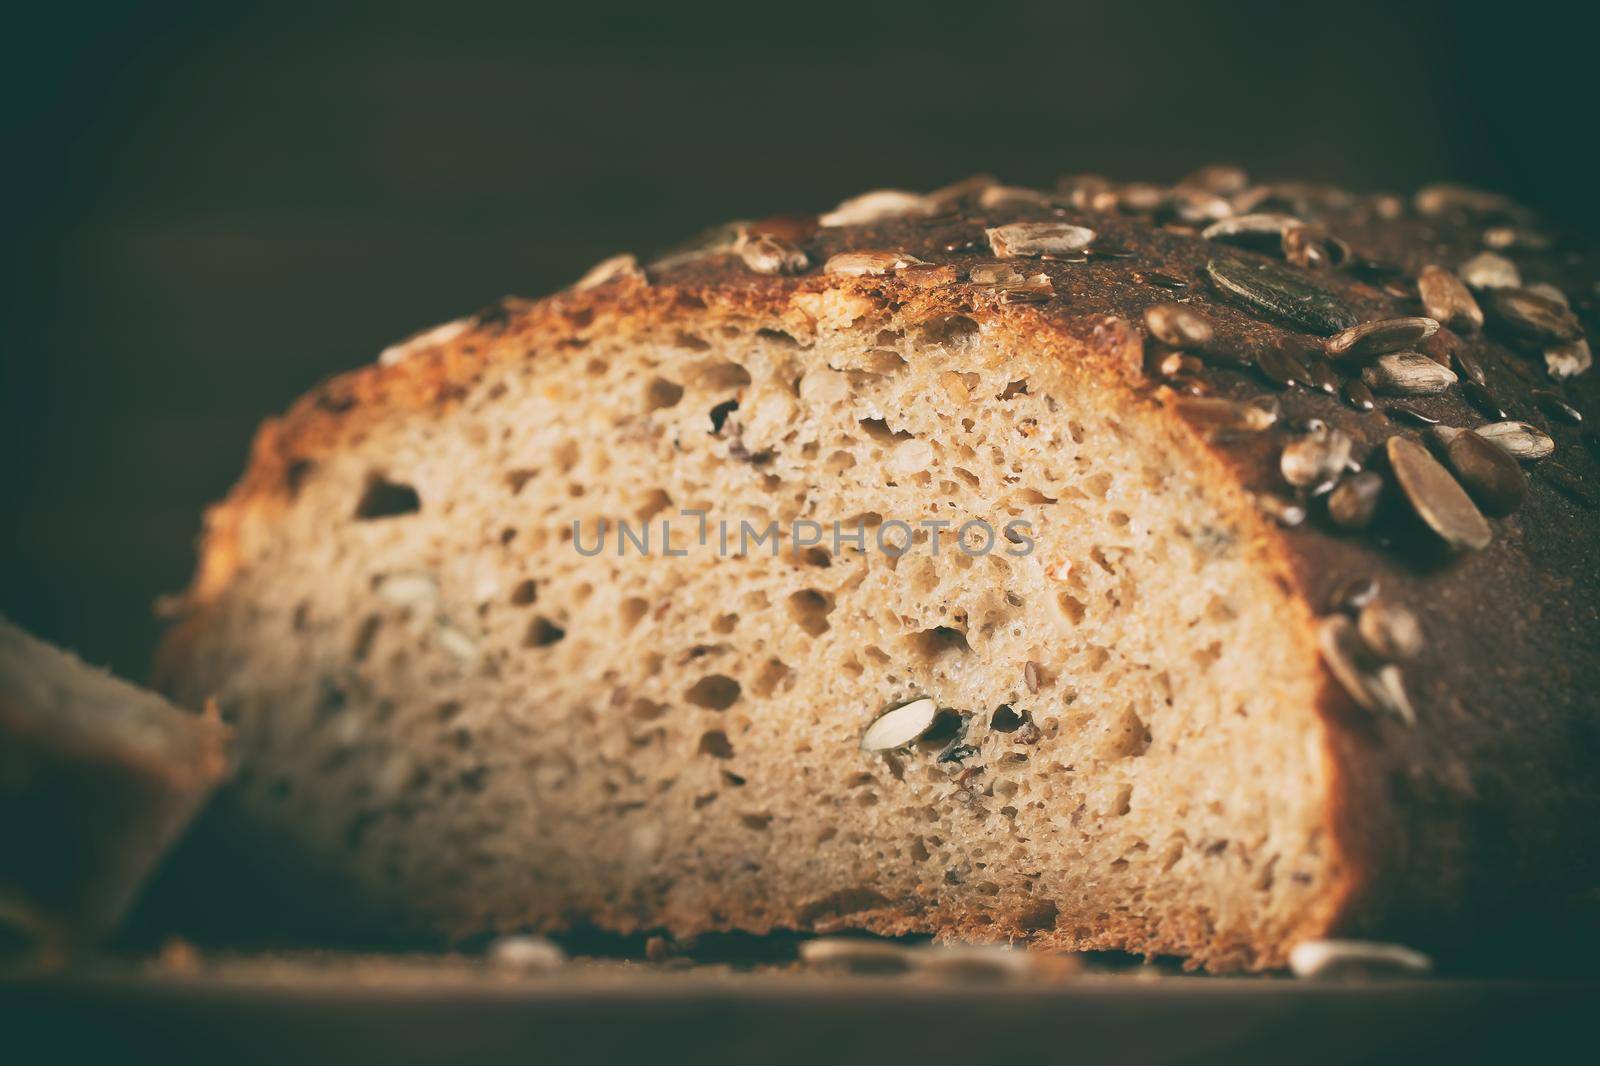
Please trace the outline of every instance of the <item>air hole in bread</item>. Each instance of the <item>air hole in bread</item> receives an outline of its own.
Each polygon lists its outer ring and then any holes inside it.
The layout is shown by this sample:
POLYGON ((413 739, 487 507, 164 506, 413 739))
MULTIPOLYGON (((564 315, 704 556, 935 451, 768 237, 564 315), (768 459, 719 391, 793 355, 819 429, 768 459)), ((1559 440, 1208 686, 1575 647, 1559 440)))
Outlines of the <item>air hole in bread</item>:
POLYGON ((948 626, 938 626, 915 634, 908 638, 907 643, 912 652, 924 660, 932 661, 946 654, 967 652, 971 650, 965 633, 959 629, 948 626))
POLYGON ((722 711, 732 706, 741 696, 741 686, 737 680, 722 674, 710 674, 696 681, 685 693, 685 697, 691 704, 711 710, 722 711))
POLYGON ((689 377, 692 383, 697 387, 710 392, 719 392, 739 389, 751 384, 751 375, 745 367, 732 361, 714 361, 699 365, 692 370, 689 377))
POLYGON ((725 732, 718 730, 712 730, 702 733, 698 745, 698 753, 717 759, 731 759, 734 753, 732 745, 725 732))
POLYGON ((304 458, 298 458, 289 462, 285 469, 285 487, 291 499, 297 498, 305 483, 314 469, 314 463, 304 458))
POLYGON ((739 408, 738 400, 728 400, 713 406, 709 412, 710 434, 715 435, 720 435, 730 415, 739 408))
POLYGON ((411 486, 403 483, 391 481, 379 474, 371 474, 368 478, 355 512, 355 519, 364 521, 403 516, 421 511, 421 501, 417 491, 411 486))
POLYGON ((510 596, 510 601, 513 606, 528 606, 537 601, 537 582, 532 578, 521 580, 514 588, 510 596))
POLYGON ((827 617, 833 609, 833 598, 815 589, 804 589, 789 595, 788 604, 791 617, 802 630, 813 637, 820 636, 831 628, 827 617))
POLYGON ((684 393, 683 385, 661 378, 655 378, 647 388, 646 401, 648 410, 659 410, 673 407, 680 401, 684 393))
POLYGON ((620 603, 618 611, 619 617, 625 629, 631 630, 647 613, 649 605, 645 599, 638 597, 627 597, 620 603))
POLYGON ((566 635, 566 630, 544 617, 540 616, 535 618, 530 625, 525 636, 525 644, 529 647, 546 647, 562 640, 566 635))

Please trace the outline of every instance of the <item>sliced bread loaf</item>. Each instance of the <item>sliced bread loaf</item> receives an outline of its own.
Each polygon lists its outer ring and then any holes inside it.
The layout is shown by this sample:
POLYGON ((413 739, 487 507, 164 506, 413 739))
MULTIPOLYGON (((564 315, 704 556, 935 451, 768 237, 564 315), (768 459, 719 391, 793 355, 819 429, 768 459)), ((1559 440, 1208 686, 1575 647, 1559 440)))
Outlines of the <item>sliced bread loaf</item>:
MULTIPOLYGON (((288 842, 295 861, 338 874, 373 920, 456 935, 587 922, 613 930, 865 930, 1180 955, 1216 970, 1278 966, 1300 938, 1355 931, 1436 943, 1495 900, 1570 900, 1593 872, 1593 858, 1561 858, 1555 828, 1593 838, 1596 652, 1559 636, 1596 623, 1591 455, 1565 424, 1528 431, 1561 447, 1561 481, 1528 480, 1506 452, 1426 440, 1425 424, 1476 427, 1489 390, 1517 420, 1541 421, 1539 390, 1587 403, 1587 383, 1528 385, 1545 371, 1499 341, 1573 344, 1578 321, 1546 294, 1499 308, 1501 333, 1470 333, 1476 300, 1453 273, 1418 292, 1409 277, 1466 263, 1489 227, 1523 224, 1515 207, 1431 191, 1412 205, 1304 187, 1235 187, 1210 171, 1173 191, 1075 181, 1047 194, 976 181, 931 196, 873 193, 818 219, 770 219, 719 230, 643 269, 621 256, 558 297, 504 303, 386 352, 380 365, 337 378, 261 429, 245 479, 209 516, 199 572, 160 657, 162 683, 184 701, 215 693, 239 731, 241 774, 226 807, 236 824, 288 842), (1425 367, 1388 358, 1421 345, 1425 367), (1407 397, 1374 410, 1373 388, 1407 397)), ((1553 259, 1528 257, 1529 279, 1562 281, 1553 259)))

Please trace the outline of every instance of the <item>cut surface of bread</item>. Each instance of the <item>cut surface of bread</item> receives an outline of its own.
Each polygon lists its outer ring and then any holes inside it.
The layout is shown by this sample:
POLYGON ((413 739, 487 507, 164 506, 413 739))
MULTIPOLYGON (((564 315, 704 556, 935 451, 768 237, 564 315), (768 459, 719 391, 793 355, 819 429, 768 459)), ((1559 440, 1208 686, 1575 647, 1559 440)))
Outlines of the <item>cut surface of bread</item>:
MULTIPOLYGON (((1177 955, 1216 971, 1281 966, 1296 940, 1333 933, 1418 933, 1529 888, 1513 875, 1594 802, 1593 731, 1575 716, 1594 657, 1563 653, 1557 672, 1523 665, 1536 634, 1499 631, 1492 605, 1516 588, 1544 588, 1542 626, 1594 621, 1595 576, 1565 554, 1590 528, 1566 499, 1540 485, 1517 516, 1495 520, 1482 551, 1416 566, 1398 554, 1416 529, 1332 530, 1326 489, 1373 468, 1402 417, 1298 380, 1276 348, 1304 330, 1415 312, 1399 294, 1326 269, 1316 284, 1248 249, 1217 265, 1209 240, 1136 220, 1089 217, 1117 255, 1021 261, 1032 241, 1080 242, 1074 226, 1053 221, 994 240, 999 265, 930 219, 826 224, 775 267, 742 243, 643 272, 626 264, 541 303, 511 301, 386 353, 383 364, 333 381, 263 428, 245 479, 209 517, 200 570, 158 664, 163 685, 186 703, 214 693, 238 730, 241 771, 224 808, 235 827, 284 844, 296 863, 336 877, 367 917, 451 936, 585 923, 616 931, 844 930, 1177 955), (1205 347, 1230 359, 1201 373, 1132 324, 1176 290, 1208 317, 1205 347), (1362 581, 1417 612, 1425 638, 1357 627, 1340 613, 1362 581), (867 730, 886 712, 925 699, 935 713, 885 744, 867 730), (1326 465, 1330 426, 1346 448, 1318 479, 1299 480, 1296 462, 1326 465), (1518 793, 1518 767, 1543 766, 1556 785, 1518 793), (1514 721, 1504 708, 1538 705, 1541 715, 1514 721), (823 273, 781 276, 798 257, 823 273)), ((1443 259, 1433 224, 1403 231, 1360 214, 1341 231, 1443 259)), ((1429 458, 1402 451, 1419 515, 1439 521, 1429 458)), ((978 211, 981 225, 1065 210, 1009 202, 978 211)), ((1418 415, 1466 423, 1455 396, 1410 401, 1418 415)), ((1553 899, 1584 876, 1572 863, 1538 886, 1553 899)), ((1495 374, 1509 356, 1474 339, 1495 374)))
POLYGON ((182 712, 154 694, 126 683, 32 637, 0 617, 0 837, 5 843, 0 859, 0 924, 16 925, 25 935, 65 946, 102 937, 113 928, 152 869, 206 801, 225 773, 227 729, 214 716, 200 717, 182 712))

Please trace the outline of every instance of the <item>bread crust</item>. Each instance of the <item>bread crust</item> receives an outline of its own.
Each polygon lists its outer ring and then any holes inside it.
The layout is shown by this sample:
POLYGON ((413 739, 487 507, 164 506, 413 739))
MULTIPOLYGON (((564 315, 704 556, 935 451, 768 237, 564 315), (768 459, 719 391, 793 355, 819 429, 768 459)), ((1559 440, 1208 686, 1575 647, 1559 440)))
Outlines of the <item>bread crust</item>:
MULTIPOLYGON (((1571 494, 1536 476, 1522 508, 1495 523, 1487 549, 1448 560, 1313 521, 1285 528, 1253 503, 1257 495, 1285 496, 1279 461, 1284 432, 1216 433, 1147 362, 1142 314, 1174 293, 1147 280, 1155 274, 1186 280, 1185 298, 1213 322, 1216 349, 1259 354, 1293 332, 1251 314, 1206 285, 1204 266, 1219 251, 1249 261, 1266 258, 1132 216, 1092 212, 1043 201, 988 208, 964 202, 945 214, 810 230, 800 241, 814 268, 800 277, 755 274, 730 247, 533 302, 510 297, 476 314, 440 344, 425 340, 398 360, 354 370, 320 386, 258 432, 244 477, 207 515, 196 577, 157 656, 157 681, 169 689, 183 675, 210 606, 226 590, 246 546, 292 498, 298 473, 382 420, 444 412, 499 361, 580 354, 587 338, 610 330, 732 324, 782 330, 802 340, 831 318, 893 313, 912 322, 960 315, 1088 369, 1130 404, 1155 413, 1191 438, 1213 488, 1232 503, 1258 557, 1289 593, 1288 627, 1317 675, 1317 708, 1329 788, 1323 827, 1338 871, 1298 933, 1397 937, 1448 953, 1498 940, 1513 945, 1565 921, 1597 879, 1600 733, 1593 694, 1600 690, 1600 570, 1589 555, 1598 516, 1571 494), (1366 577, 1421 616, 1428 640, 1406 672, 1417 725, 1363 711, 1316 661, 1317 619, 1331 612, 1340 587, 1366 577), (1008 303, 1000 290, 966 281, 972 267, 996 262, 981 240, 985 225, 1058 220, 1090 226, 1129 255, 1087 263, 1008 259, 1027 274, 1048 274, 1054 294, 1042 303, 1008 303), (879 249, 907 252, 928 265, 879 276, 851 277, 814 270, 836 253, 879 249), (1462 931, 1488 913, 1496 925, 1467 938, 1462 931)), ((1478 248, 1485 225, 1475 217, 1392 217, 1374 201, 1327 195, 1318 216, 1362 257, 1394 263, 1412 278, 1427 264, 1459 264, 1478 248)), ((1364 412, 1313 388, 1279 389, 1251 372, 1211 366, 1195 375, 1208 395, 1245 403, 1276 396, 1285 426, 1316 418, 1352 437, 1358 458, 1371 462, 1390 434, 1420 435, 1380 409, 1364 412)), ((1480 332, 1447 339, 1485 366, 1490 387, 1513 418, 1547 423, 1532 395, 1522 355, 1480 332)), ((1161 942, 1178 940, 1219 968, 1281 965, 1290 944, 1274 937, 1218 950, 1201 916, 1175 916, 1161 942)), ((1364 321, 1420 313, 1415 296, 1355 273, 1329 270, 1317 277, 1364 321)), ((1525 278, 1589 294, 1591 281, 1555 255, 1521 257, 1525 278)), ((890 934, 927 929, 930 917, 891 906, 850 912, 850 925, 890 934)), ((1449 426, 1485 421, 1456 390, 1406 402, 1449 426)), ((1600 485, 1600 458, 1560 430, 1562 465, 1590 486, 1600 485)), ((1094 946, 1133 948, 1154 939, 1143 923, 1113 919, 1093 936, 1094 946)), ((1599 415, 1592 373, 1570 383, 1568 398, 1599 415)), ((727 924, 739 928, 739 900, 726 900, 727 924)))

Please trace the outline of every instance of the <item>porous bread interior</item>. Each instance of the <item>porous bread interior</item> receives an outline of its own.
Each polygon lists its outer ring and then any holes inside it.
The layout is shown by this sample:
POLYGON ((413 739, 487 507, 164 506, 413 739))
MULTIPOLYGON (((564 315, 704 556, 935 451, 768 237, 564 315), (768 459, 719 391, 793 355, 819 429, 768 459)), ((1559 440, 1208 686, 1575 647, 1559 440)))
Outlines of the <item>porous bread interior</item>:
POLYGON ((493 362, 457 405, 440 412, 383 418, 298 473, 293 503, 245 548, 235 578, 208 609, 181 681, 189 700, 214 691, 241 728, 237 806, 424 924, 459 934, 587 920, 612 929, 846 928, 1188 955, 1219 969, 1275 963, 1327 893, 1335 862, 1321 833, 1326 795, 1313 667, 1285 615, 1287 598, 1231 517, 1238 510, 1167 422, 1058 354, 1015 349, 1005 332, 963 317, 842 328, 807 338, 685 315, 672 325, 603 331, 582 349, 493 362), (737 525, 860 519, 1029 521, 1034 550, 1002 540, 982 557, 920 541, 902 558, 844 545, 737 554, 737 525), (859 751, 861 732, 884 708, 923 694, 966 715, 967 758, 939 764, 934 744, 885 755, 859 751), (698 545, 686 509, 733 523, 731 554, 698 545), (651 554, 616 551, 616 520, 653 523, 651 554), (1027 715, 1038 731, 995 727, 1001 705, 1027 715), (613 523, 604 552, 585 557, 572 542, 593 546, 601 518, 613 523), (661 520, 670 518, 678 557, 662 554, 661 520))

